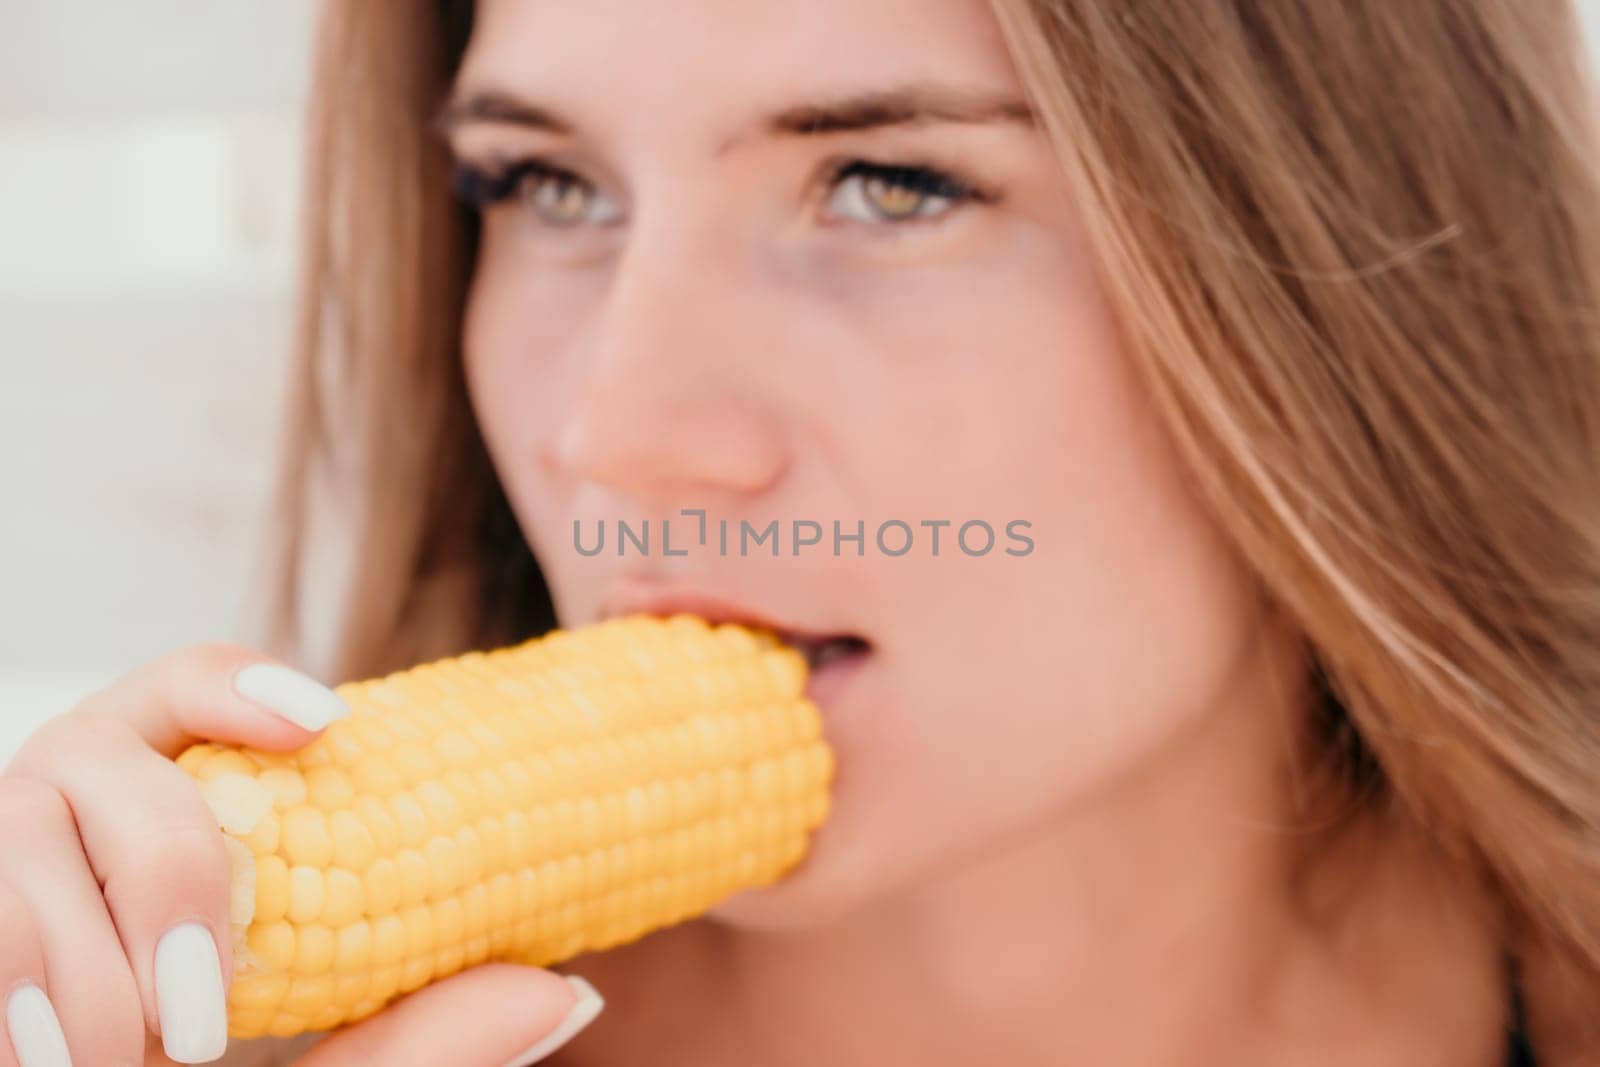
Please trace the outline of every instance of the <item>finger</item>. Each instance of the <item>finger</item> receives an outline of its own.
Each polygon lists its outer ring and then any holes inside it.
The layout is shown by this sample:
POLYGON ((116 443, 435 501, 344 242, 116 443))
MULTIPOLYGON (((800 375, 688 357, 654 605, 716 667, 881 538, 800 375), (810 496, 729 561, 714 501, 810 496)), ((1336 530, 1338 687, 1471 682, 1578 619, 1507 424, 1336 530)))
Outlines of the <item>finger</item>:
POLYGON ((3 998, 4 1040, 0 1040, 0 1067, 68 1067, 68 1050, 59 1022, 47 995, 43 947, 25 900, 0 880, 0 994, 3 998))
POLYGON ((135 980, 148 1027, 161 1035, 169 1056, 180 1061, 212 1059, 226 1042, 225 993, 231 968, 228 921, 230 866, 223 836, 191 776, 165 758, 201 736, 279 750, 297 747, 315 736, 306 726, 322 726, 349 709, 324 687, 237 645, 205 645, 183 650, 146 665, 42 730, 13 761, 12 774, 50 784, 71 804, 90 868, 100 884, 135 980))
POLYGON ((484 964, 410 994, 369 1019, 334 1034, 314 1047, 296 1067, 353 1067, 380 1062, 391 1067, 432 1067, 443 1062, 467 1067, 497 1067, 532 1064, 554 1052, 594 1019, 604 1002, 587 982, 576 976, 564 977, 549 971, 506 964, 484 964))
POLYGON ((83 851, 99 885, 137 986, 147 1028, 161 1035, 168 1055, 179 1062, 203 1062, 220 1054, 226 1042, 226 990, 231 969, 229 926, 231 865, 224 837, 196 782, 180 767, 152 751, 130 725, 107 719, 96 730, 81 732, 73 759, 44 752, 25 771, 58 790, 75 814, 83 851))
POLYGON ((28 766, 41 757, 71 755, 82 732, 105 717, 126 724, 152 748, 171 758, 199 739, 247 745, 271 751, 290 751, 308 744, 319 730, 349 713, 348 705, 336 693, 305 675, 249 649, 231 644, 206 644, 184 648, 140 666, 110 686, 85 698, 73 711, 46 724, 20 751, 12 767, 28 766))
POLYGON ((97 884, 82 851, 68 804, 56 790, 32 780, 0 779, 0 839, 8 843, 0 855, 0 879, 19 902, 7 902, 5 914, 30 916, 43 964, 41 991, 46 990, 75 1064, 139 1063, 144 1030, 137 989, 97 884))
POLYGON ((0 1067, 71 1067, 70 1053, 59 1021, 45 991, 39 985, 27 983, 12 989, 6 1001, 5 1016, 7 1041, 0 1041, 0 1067))

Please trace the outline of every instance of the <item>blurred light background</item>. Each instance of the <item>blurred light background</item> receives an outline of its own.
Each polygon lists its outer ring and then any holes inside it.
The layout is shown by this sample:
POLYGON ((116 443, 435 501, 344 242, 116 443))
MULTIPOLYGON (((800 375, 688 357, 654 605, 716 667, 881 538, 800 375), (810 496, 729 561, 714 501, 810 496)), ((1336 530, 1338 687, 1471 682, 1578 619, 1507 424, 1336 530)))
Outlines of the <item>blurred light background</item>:
POLYGON ((70 705, 80 693, 169 648, 191 640, 249 637, 258 534, 273 468, 285 352, 290 333, 298 174, 297 128, 308 70, 313 0, 0 0, 0 533, 0 759, 42 717, 70 705))
MULTIPOLYGON (((308 67, 314 0, 0 0, 0 761, 44 717, 69 707, 79 695, 164 650, 195 640, 253 638, 259 532, 277 448, 276 430, 291 317, 298 175, 297 128, 308 67)), ((1600 56, 1600 0, 1580 0, 1593 55, 1600 56)))

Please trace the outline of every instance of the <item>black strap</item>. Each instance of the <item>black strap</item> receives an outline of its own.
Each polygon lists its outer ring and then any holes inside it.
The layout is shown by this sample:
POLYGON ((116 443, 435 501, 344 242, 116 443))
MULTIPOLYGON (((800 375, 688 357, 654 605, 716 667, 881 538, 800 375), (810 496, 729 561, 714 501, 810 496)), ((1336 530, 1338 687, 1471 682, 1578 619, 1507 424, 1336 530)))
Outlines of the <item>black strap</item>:
POLYGON ((1518 961, 1514 955, 1508 954, 1506 958, 1507 983, 1510 1006, 1510 1017, 1506 1067, 1537 1067, 1537 1062, 1527 1032, 1526 1014, 1518 961))

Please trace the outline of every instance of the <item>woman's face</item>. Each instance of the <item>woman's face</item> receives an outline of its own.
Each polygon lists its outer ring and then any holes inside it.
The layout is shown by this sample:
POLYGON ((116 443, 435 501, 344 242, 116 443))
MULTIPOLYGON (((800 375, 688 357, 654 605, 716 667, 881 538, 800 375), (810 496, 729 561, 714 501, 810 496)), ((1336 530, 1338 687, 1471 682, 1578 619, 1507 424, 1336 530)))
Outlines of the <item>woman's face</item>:
POLYGON ((1093 790, 1139 766, 1216 710, 1250 643, 1253 589, 1194 499, 1121 347, 1058 164, 1030 112, 992 12, 982 0, 585 0, 581 3, 484 0, 455 90, 450 139, 488 207, 463 338, 471 395, 497 469, 567 625, 642 606, 759 617, 791 632, 860 637, 867 645, 815 671, 812 685, 839 762, 833 814, 795 877, 723 908, 730 921, 811 922, 1084 809, 1093 790), (649 553, 619 543, 615 524, 649 519, 649 553), (670 518, 671 556, 661 545, 661 520, 670 518), (777 520, 778 543, 753 539, 777 520))

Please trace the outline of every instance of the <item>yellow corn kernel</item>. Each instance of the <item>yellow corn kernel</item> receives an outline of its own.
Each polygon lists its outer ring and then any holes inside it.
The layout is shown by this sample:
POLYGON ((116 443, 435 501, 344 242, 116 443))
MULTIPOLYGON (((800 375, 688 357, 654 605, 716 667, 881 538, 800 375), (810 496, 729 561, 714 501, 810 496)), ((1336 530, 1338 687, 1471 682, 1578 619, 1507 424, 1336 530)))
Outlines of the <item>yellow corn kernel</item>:
POLYGON ((682 615, 667 619, 636 616, 551 634, 509 649, 459 656, 338 689, 354 711, 304 749, 284 757, 214 743, 192 746, 177 762, 201 784, 234 855, 234 972, 229 1031, 238 1038, 337 1026, 372 1014, 391 998, 488 958, 550 966, 581 952, 608 948, 698 915, 734 892, 775 882, 802 859, 812 831, 828 816, 833 767, 815 706, 803 695, 805 660, 767 633, 682 615))

